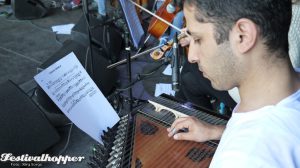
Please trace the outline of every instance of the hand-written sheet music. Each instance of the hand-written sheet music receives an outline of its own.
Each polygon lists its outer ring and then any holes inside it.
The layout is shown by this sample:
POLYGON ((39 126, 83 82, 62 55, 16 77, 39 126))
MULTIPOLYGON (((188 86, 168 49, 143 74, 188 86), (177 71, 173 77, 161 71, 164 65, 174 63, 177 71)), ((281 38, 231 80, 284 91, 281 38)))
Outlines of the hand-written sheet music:
POLYGON ((144 35, 144 31, 140 22, 139 18, 138 18, 136 10, 134 5, 128 0, 119 0, 122 7, 123 13, 124 13, 128 28, 130 32, 130 34, 132 38, 134 45, 135 49, 136 48, 140 47, 138 46, 144 35))
POLYGON ((107 127, 113 127, 120 119, 112 107, 99 89, 78 60, 73 52, 72 52, 55 63, 34 77, 36 81, 60 109, 74 124, 85 132, 98 142, 102 143, 101 136, 103 134, 103 130, 107 130, 107 127))

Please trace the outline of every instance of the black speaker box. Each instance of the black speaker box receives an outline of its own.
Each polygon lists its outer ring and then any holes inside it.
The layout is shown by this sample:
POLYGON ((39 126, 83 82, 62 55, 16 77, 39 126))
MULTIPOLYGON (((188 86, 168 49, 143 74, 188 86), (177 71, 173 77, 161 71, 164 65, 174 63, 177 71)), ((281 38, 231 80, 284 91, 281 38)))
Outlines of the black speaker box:
POLYGON ((60 59, 72 52, 74 52, 74 53, 80 62, 86 69, 89 74, 99 88, 102 92, 103 94, 107 96, 112 90, 117 79, 117 73, 115 69, 108 69, 106 68, 109 64, 107 57, 105 52, 95 47, 93 47, 93 54, 91 58, 91 53, 87 46, 85 46, 73 40, 67 40, 59 50, 45 62, 41 65, 40 65, 39 69, 41 70, 45 69, 60 59))
POLYGON ((12 0, 11 3, 14 14, 16 18, 21 19, 35 19, 40 18, 46 15, 47 13, 47 8, 38 0, 12 0))
POLYGON ((0 154, 7 153, 11 153, 16 156, 26 154, 35 156, 40 154, 56 143, 60 138, 55 128, 51 125, 47 119, 41 111, 36 105, 22 90, 11 81, 8 81, 0 85, 0 126, 0 136, 1 134, 0 142, 0 154))

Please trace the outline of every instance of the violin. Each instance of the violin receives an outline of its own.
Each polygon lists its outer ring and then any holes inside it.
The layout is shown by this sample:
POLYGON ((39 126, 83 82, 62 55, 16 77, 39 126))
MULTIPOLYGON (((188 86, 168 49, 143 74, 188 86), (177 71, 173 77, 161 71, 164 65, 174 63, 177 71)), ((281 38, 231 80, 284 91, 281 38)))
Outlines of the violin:
MULTIPOLYGON (((158 39, 159 38, 163 35, 170 25, 168 24, 167 24, 157 17, 152 17, 148 28, 148 32, 156 38, 158 39)), ((167 10, 167 8, 168 4, 173 0, 165 0, 165 1, 161 7, 159 8, 155 14, 157 16, 158 16, 166 21, 170 23, 172 22, 176 14, 180 9, 177 5, 176 8, 174 12, 173 13, 169 13, 167 10)))

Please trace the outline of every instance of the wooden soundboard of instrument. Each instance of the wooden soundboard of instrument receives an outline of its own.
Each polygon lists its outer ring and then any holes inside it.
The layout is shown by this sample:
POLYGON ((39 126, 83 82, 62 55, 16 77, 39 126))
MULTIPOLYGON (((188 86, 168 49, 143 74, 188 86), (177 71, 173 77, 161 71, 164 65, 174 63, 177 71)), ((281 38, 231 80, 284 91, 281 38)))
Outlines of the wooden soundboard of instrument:
POLYGON ((178 167, 182 168, 201 167, 208 167, 214 153, 217 145, 212 143, 200 143, 189 141, 176 141, 168 137, 167 134, 166 127, 163 125, 149 119, 138 114, 136 117, 135 128, 134 140, 133 153, 131 161, 131 167, 135 168, 136 167, 150 168, 153 167, 178 167))
POLYGON ((218 142, 212 141, 201 143, 189 141, 176 141, 168 137, 167 129, 177 117, 185 116, 187 115, 196 117, 208 123, 219 125, 223 125, 227 123, 228 118, 203 108, 196 108, 193 106, 183 104, 169 96, 164 95, 151 100, 148 104, 129 115, 123 116, 117 125, 103 134, 102 138, 104 145, 99 144, 95 146, 95 152, 90 163, 91 167, 121 168, 125 167, 138 168, 167 167, 197 167, 204 168, 208 167, 216 149, 218 142))

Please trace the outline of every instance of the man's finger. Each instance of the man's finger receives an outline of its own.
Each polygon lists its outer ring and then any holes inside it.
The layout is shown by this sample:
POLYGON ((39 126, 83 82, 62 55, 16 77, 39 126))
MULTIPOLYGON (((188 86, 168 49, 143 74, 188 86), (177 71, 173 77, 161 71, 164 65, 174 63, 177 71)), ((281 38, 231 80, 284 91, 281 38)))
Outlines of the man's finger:
POLYGON ((177 140, 192 140, 191 135, 191 133, 187 132, 183 132, 185 133, 178 133, 173 136, 174 139, 177 140))
MULTIPOLYGON (((175 126, 176 125, 180 122, 184 121, 188 118, 186 117, 179 117, 181 118, 177 118, 172 124, 170 128, 173 129, 175 126)), ((169 132, 171 131, 170 129, 169 132)))
POLYGON ((189 120, 185 119, 186 120, 183 120, 179 122, 177 122, 177 124, 172 127, 168 129, 169 133, 168 136, 171 137, 178 133, 179 132, 187 132, 190 124, 189 120))

